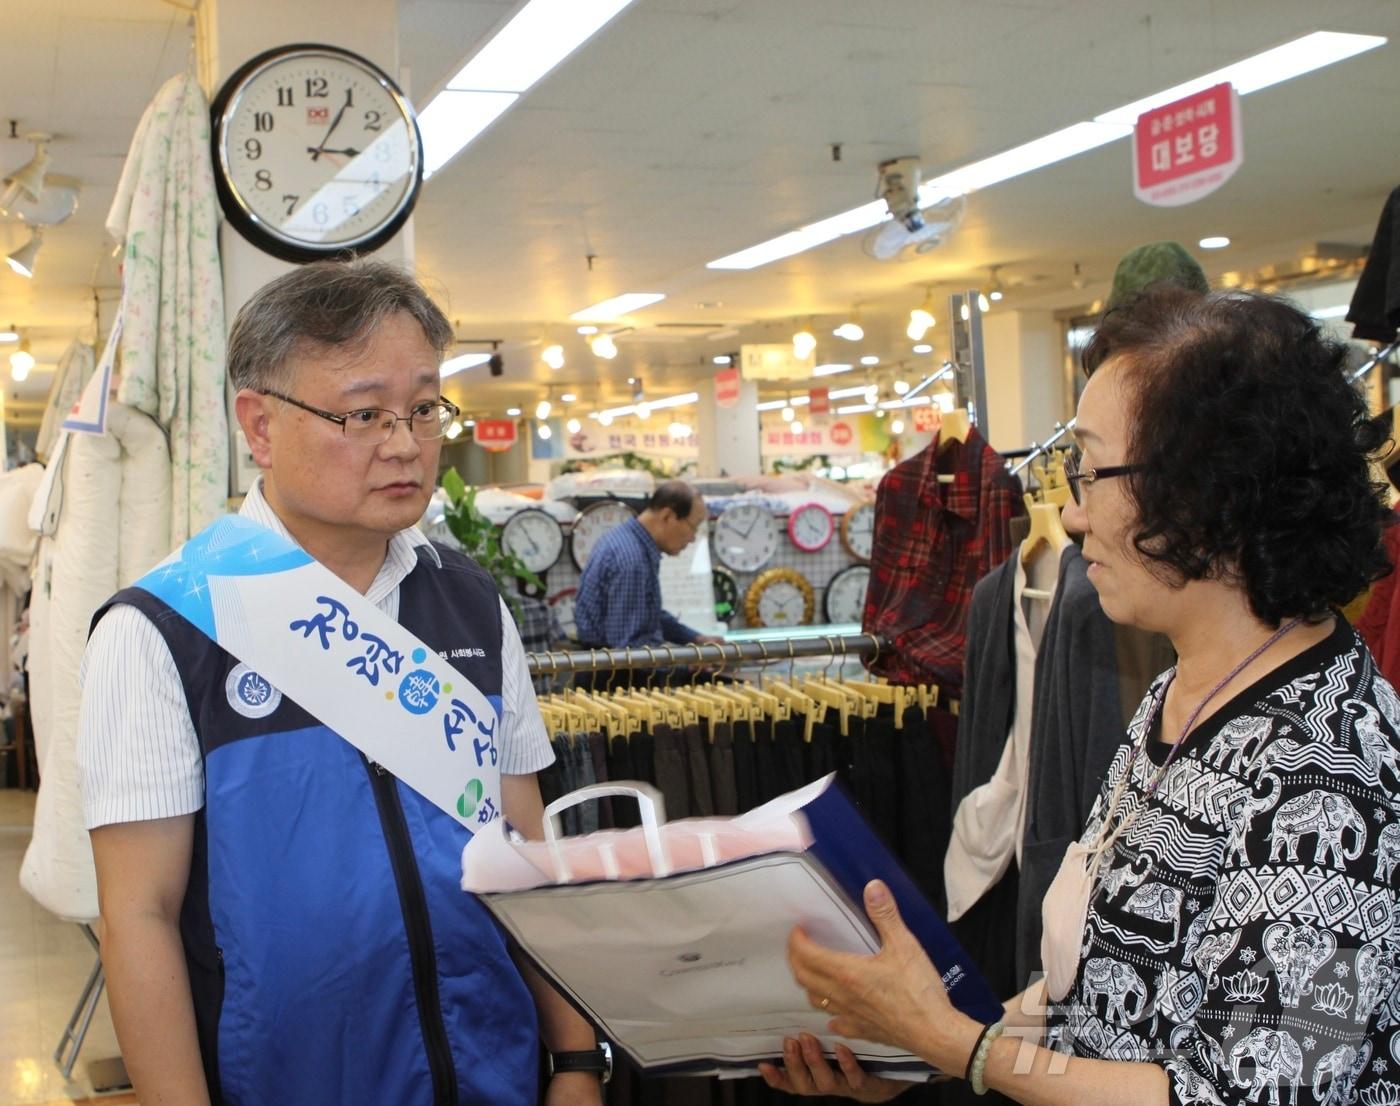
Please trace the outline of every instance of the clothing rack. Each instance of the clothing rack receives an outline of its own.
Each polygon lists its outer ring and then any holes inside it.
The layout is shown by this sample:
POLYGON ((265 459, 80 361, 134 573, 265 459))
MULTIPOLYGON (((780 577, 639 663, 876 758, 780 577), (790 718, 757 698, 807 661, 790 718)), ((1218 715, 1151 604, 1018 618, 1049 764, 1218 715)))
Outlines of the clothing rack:
POLYGON ((1040 456, 1048 455, 1060 440, 1073 431, 1077 423, 1077 418, 1071 418, 1068 422, 1055 424, 1054 434, 1043 443, 1032 442, 1029 450, 1022 459, 1009 469, 1012 476, 1018 476, 1034 462, 1040 456))
POLYGON ((683 666, 723 666, 736 663, 793 660, 806 657, 845 656, 875 657, 890 648, 889 642, 873 633, 814 636, 767 641, 728 642, 712 644, 638 646, 619 649, 595 649, 527 654, 527 666, 531 676, 548 675, 584 671, 588 672, 655 669, 683 666))

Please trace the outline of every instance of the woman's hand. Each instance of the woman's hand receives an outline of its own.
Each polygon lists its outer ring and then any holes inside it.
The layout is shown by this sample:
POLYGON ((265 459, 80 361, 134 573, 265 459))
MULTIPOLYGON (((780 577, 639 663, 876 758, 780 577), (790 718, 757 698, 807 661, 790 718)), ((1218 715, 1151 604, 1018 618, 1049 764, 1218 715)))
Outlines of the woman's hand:
POLYGON ((865 1072, 850 1049, 841 1043, 836 1046, 837 1071, 824 1058, 819 1040, 808 1034, 803 1034, 799 1040, 790 1039, 784 1040, 784 1063, 782 1068, 768 1062, 759 1065, 763 1079, 770 1088, 797 1095, 835 1095, 866 1103, 884 1103, 894 1098, 913 1084, 885 1079, 865 1072))
POLYGON ((881 940, 881 950, 872 956, 836 952, 819 945, 798 928, 789 939, 789 960, 797 982, 807 991, 812 1005, 833 1015, 829 1028, 838 1035, 888 1044, 922 1057, 943 1072, 960 1074, 981 1027, 952 1006, 938 972, 899 915, 892 895, 882 881, 873 881, 865 887, 865 908, 881 940))

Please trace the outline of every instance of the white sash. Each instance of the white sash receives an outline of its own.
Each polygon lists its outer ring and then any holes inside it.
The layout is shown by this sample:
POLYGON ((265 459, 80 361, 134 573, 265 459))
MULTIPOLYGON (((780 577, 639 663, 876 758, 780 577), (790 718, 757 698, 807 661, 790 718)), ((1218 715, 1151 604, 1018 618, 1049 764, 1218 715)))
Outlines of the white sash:
POLYGON ((227 516, 202 530, 134 585, 159 598, 247 666, 232 673, 227 690, 232 704, 244 714, 271 713, 278 693, 286 693, 307 712, 473 832, 502 815, 496 733, 501 713, 500 696, 487 696, 425 644, 285 537, 241 516, 227 516))

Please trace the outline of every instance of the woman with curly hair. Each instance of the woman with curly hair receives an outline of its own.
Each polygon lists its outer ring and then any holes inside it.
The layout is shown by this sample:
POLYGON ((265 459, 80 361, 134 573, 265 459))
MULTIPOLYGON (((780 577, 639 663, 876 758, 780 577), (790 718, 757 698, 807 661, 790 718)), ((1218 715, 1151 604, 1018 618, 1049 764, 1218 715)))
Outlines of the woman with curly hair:
MULTIPOLYGON (((886 887, 872 882, 865 899, 883 946, 872 958, 833 953, 796 931, 789 946, 794 973, 838 1033, 901 1045, 943 1071, 1027 1104, 1400 1103, 1400 701, 1338 609, 1386 569, 1380 534, 1386 513, 1368 466, 1382 439, 1345 375, 1345 352, 1294 307, 1270 297, 1159 287, 1107 314, 1083 358, 1089 380, 1080 402, 1065 524, 1081 531, 1090 576, 1109 618, 1169 635, 1180 660, 1150 688, 1109 771, 1082 838, 1071 847, 1044 904, 1044 978, 1007 1003, 1002 1021, 984 1027, 951 1007, 937 973, 901 921, 886 887)), ((834 1068, 810 1038, 789 1042, 783 1065, 764 1072, 775 1088, 883 1101, 902 1088, 861 1071, 848 1051, 838 1049, 834 1068)))

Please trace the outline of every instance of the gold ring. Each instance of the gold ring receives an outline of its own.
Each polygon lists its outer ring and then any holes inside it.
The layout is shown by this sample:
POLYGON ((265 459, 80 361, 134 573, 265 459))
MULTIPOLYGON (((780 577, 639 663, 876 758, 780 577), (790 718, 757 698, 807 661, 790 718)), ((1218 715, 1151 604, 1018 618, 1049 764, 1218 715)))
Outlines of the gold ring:
POLYGON ((819 1005, 822 1010, 827 1010, 830 1004, 830 997, 823 997, 819 1005))

